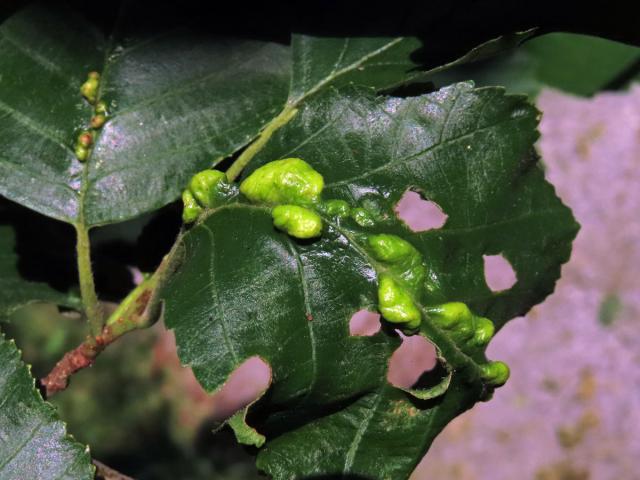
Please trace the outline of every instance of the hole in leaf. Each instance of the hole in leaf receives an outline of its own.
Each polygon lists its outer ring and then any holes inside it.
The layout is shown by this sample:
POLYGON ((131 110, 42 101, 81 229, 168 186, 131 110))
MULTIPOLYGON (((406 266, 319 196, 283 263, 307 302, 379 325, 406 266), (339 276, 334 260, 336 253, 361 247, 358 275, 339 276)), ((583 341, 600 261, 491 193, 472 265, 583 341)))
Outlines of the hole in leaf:
POLYGON ((445 223, 448 217, 435 202, 423 199, 419 193, 408 190, 402 197, 395 208, 396 213, 401 220, 414 232, 419 232, 441 228, 445 223))
POLYGON ((517 279, 515 271, 507 259, 501 255, 483 255, 485 280, 490 289, 494 292, 506 290, 510 288, 516 283, 517 279))
POLYGON ((363 309, 355 313, 351 318, 349 324, 349 331, 351 336, 372 336, 379 332, 381 327, 380 314, 363 309))
POLYGON ((229 417, 237 411, 255 401, 269 388, 271 381, 271 367, 261 358, 256 356, 248 359, 233 371, 220 391, 215 394, 213 399, 215 413, 215 417, 219 419, 224 419, 229 417))
POLYGON ((405 336, 400 333, 403 339, 401 346, 393 353, 390 359, 387 380, 393 385, 400 388, 410 388, 414 386, 426 372, 432 371, 437 364, 437 359, 435 347, 427 339, 420 335, 405 336))

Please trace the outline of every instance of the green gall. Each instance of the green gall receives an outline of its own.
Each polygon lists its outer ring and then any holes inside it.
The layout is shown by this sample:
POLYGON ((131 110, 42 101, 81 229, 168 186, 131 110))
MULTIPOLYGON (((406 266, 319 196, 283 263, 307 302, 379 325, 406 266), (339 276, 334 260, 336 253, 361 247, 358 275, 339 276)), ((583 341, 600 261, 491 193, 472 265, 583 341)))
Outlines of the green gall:
POLYGON ((368 236, 367 242, 369 249, 376 260, 387 264, 398 279, 415 294, 424 290, 427 273, 427 269, 424 264, 422 256, 415 247, 408 242, 395 235, 383 234, 368 236))
POLYGON ((194 175, 190 181, 188 188, 195 199, 200 206, 210 208, 215 206, 219 197, 219 188, 222 182, 226 182, 226 177, 223 172, 216 170, 204 170, 194 175))
POLYGON ((313 211, 306 208, 295 205, 279 205, 272 210, 272 214, 274 225, 279 229, 296 238, 305 239, 314 238, 320 236, 323 226, 321 217, 313 211))
POLYGON ((324 187, 324 181, 322 175, 315 170, 303 160, 296 158, 290 158, 271 162, 259 168, 240 184, 240 191, 250 200, 257 203, 265 203, 271 205, 285 204, 308 205, 319 202, 321 193, 324 187))
POLYGON ((499 361, 491 361, 480 366, 482 378, 490 385, 496 387, 504 385, 507 381, 510 375, 510 369, 506 363, 499 361))
POLYGON ((82 85, 80 89, 81 94, 84 96, 89 103, 94 104, 97 99, 98 90, 99 86, 99 80, 100 76, 98 72, 90 72, 86 81, 82 85))
POLYGON ((75 153, 76 157, 80 162, 85 162, 88 157, 89 153, 89 149, 87 147, 78 144, 75 149, 75 153))
POLYGON ((193 223, 198 217, 203 210, 189 190, 184 190, 182 196, 184 206, 182 216, 184 223, 193 223))
POLYGON ((404 289, 389 275, 383 274, 379 276, 378 295, 378 299, 379 309, 384 318, 391 323, 404 323, 408 329, 415 329, 419 327, 421 322, 421 314, 408 292, 404 289))
POLYGON ((95 110, 96 114, 102 114, 106 115, 107 113, 107 106, 106 102, 102 101, 99 101, 96 105, 95 110))
POLYGON ((375 220, 372 214, 368 211, 363 208, 354 208, 351 213, 351 216, 358 225, 362 227, 370 227, 375 225, 375 220))
POLYGON ((97 114, 92 117, 90 121, 90 124, 92 128, 97 129, 101 128, 105 123, 106 121, 106 116, 103 114, 97 114))
POLYGON ((82 132, 78 137, 77 144, 86 148, 91 146, 93 142, 93 137, 91 133, 89 132, 82 132))
POLYGON ((335 199, 333 200, 329 200, 323 203, 321 207, 329 216, 341 218, 345 218, 349 216, 351 210, 349 205, 346 201, 335 199))
POLYGON ((430 319, 438 327, 448 331, 451 336, 458 342, 465 344, 470 348, 484 347, 489 343, 495 332, 495 326, 491 320, 473 314, 466 304, 459 302, 451 302, 427 308, 427 313, 430 319))
POLYGON ((473 320, 473 315, 467 305, 461 302, 451 302, 429 308, 428 310, 429 316, 436 325, 446 330, 451 330, 458 329, 467 324, 471 327, 473 320))
POLYGON ((373 255, 377 260, 392 263, 405 259, 410 256, 420 256, 416 249, 410 243, 395 235, 383 234, 373 235, 368 237, 367 241, 373 255))
POLYGON ((476 317, 475 328, 473 339, 473 343, 477 346, 482 347, 487 345, 493 336, 495 332, 495 328, 493 322, 486 318, 480 317, 476 317))

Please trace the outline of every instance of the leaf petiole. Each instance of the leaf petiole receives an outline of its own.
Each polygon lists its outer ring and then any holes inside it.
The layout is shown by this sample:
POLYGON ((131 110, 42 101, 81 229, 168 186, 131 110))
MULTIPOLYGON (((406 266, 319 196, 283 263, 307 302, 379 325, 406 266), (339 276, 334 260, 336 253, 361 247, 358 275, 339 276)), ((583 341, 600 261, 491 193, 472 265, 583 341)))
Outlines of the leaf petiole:
POLYGON ((90 242, 88 229, 82 224, 76 224, 77 240, 77 263, 81 295, 84 308, 90 327, 91 335, 95 337, 101 333, 103 326, 103 312, 98 300, 95 289, 95 285, 91 262, 90 242))
POLYGON ((286 106, 274 119, 265 126, 255 141, 251 143, 233 163, 226 172, 227 178, 229 182, 233 182, 239 176, 243 169, 247 166, 257 153, 261 150, 271 137, 273 133, 286 124, 297 114, 298 110, 293 106, 286 106))

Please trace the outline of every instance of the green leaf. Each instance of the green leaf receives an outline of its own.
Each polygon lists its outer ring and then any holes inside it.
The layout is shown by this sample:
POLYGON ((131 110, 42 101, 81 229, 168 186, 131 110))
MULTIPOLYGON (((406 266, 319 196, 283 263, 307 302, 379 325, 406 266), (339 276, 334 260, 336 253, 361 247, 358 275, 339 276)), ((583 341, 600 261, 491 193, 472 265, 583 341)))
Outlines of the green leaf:
POLYGON ((377 219, 375 227, 361 227, 351 220, 338 221, 324 215, 325 230, 318 240, 298 241, 274 229, 269 208, 237 198, 205 215, 184 237, 183 265, 165 290, 165 323, 175 331, 180 356, 208 392, 219 389, 233 370, 250 357, 259 356, 271 366, 271 388, 256 407, 257 431, 267 439, 257 458, 260 467, 278 480, 313 475, 359 475, 365 478, 407 478, 438 432, 453 418, 488 394, 489 388, 478 375, 478 366, 486 361, 483 352, 469 352, 431 320, 426 310, 432 302, 459 301, 467 303, 476 314, 489 316, 498 328, 511 318, 525 312, 552 291, 578 226, 545 179, 532 148, 539 114, 523 97, 506 96, 499 88, 474 89, 470 84, 458 84, 429 95, 405 99, 376 97, 366 88, 331 89, 307 102, 292 121, 276 132, 251 165, 251 170, 275 159, 299 156, 325 177, 324 199, 340 199, 373 212, 377 219), (386 377, 389 358, 401 341, 389 327, 370 337, 349 336, 349 319, 357 310, 377 307, 377 262, 367 250, 363 235, 383 232, 401 237, 418 249, 441 286, 439 294, 420 307, 424 313, 422 331, 437 347, 453 375, 444 395, 425 401, 388 384, 386 377), (443 229, 413 232, 395 216, 394 207, 408 189, 417 190, 442 208, 449 218, 443 229), (492 292, 485 284, 482 255, 502 253, 517 271, 518 283, 506 292, 492 292))
POLYGON ((0 26, 0 55, 3 59, 0 86, 0 173, 4 179, 0 193, 47 216, 87 227, 121 221, 158 208, 176 199, 189 178, 196 172, 219 162, 249 143, 269 121, 283 109, 288 98, 293 104, 328 85, 356 81, 379 88, 402 82, 416 65, 408 57, 420 44, 414 39, 324 39, 295 35, 292 48, 264 41, 232 40, 196 35, 185 30, 160 31, 146 37, 137 32, 132 17, 126 11, 109 40, 89 23, 67 11, 40 5, 19 12, 0 26), (98 95, 108 106, 107 122, 96 134, 95 144, 85 164, 79 162, 74 153, 76 138, 88 126, 94 110, 80 95, 80 87, 92 69, 102 74, 98 95))
POLYGON ((82 446, 66 434, 64 423, 59 420, 54 408, 44 401, 34 386, 34 380, 27 366, 21 361, 19 352, 14 342, 7 340, 0 333, 0 402, 2 413, 0 417, 0 478, 4 480, 16 480, 31 479, 35 480, 64 479, 74 480, 85 479, 93 479, 94 475, 88 448, 82 446))
POLYGON ((0 193, 46 215, 69 222, 90 226, 123 220, 154 209, 174 200, 192 174, 229 155, 252 139, 264 124, 278 112, 286 99, 288 75, 288 48, 276 44, 252 41, 222 41, 206 37, 199 38, 179 30, 152 37, 127 37, 124 25, 109 42, 87 22, 71 13, 40 5, 18 13, 0 26, 0 55, 3 59, 0 87, 0 174, 5 179, 0 187, 0 193), (84 165, 76 159, 73 150, 78 133, 89 126, 93 108, 81 97, 79 89, 91 69, 102 73, 99 95, 109 106, 108 120, 97 136, 92 154, 84 165))
POLYGON ((590 96, 605 88, 618 88, 625 85, 635 71, 637 75, 640 58, 640 48, 592 36, 564 33, 551 33, 533 39, 504 56, 459 66, 429 77, 438 85, 446 85, 452 82, 471 79, 479 85, 504 85, 510 92, 537 95, 543 87, 550 87, 581 96, 590 96))
POLYGON ((389 88, 407 81, 408 76, 416 75, 417 63, 411 60, 411 56, 422 44, 415 38, 392 37, 388 38, 369 38, 365 37, 355 38, 329 38, 294 35, 292 39, 292 54, 293 62, 289 103, 296 103, 329 85, 338 86, 353 83, 370 86, 380 89, 389 88))
POLYGON ((28 281, 20 274, 18 267, 18 257, 15 251, 15 235, 12 226, 0 224, 0 319, 7 317, 21 307, 31 303, 40 302, 46 302, 77 309, 81 308, 81 301, 77 295, 71 292, 66 293, 56 290, 44 283, 28 281))

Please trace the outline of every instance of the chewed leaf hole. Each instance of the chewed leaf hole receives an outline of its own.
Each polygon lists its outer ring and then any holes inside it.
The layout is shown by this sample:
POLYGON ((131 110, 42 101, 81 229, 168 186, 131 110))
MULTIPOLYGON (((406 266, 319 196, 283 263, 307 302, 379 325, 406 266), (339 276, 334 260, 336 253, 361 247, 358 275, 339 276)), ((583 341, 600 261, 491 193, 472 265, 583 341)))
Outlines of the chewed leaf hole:
POLYGON ((222 389, 215 394, 214 401, 215 417, 222 419, 227 418, 240 409, 252 403, 256 400, 269 388, 271 381, 271 368, 264 360, 256 356, 248 359, 232 372, 222 389))
POLYGON ((399 218, 414 232, 419 232, 441 228, 445 223, 448 217, 435 202, 423 199, 419 193, 408 190, 402 197, 396 206, 395 210, 399 218))
POLYGON ((516 283, 517 279, 515 271, 507 259, 500 255, 483 255, 485 280, 490 289, 495 292, 506 290, 510 288, 516 283))
POLYGON ((349 324, 349 331, 351 336, 372 336, 379 332, 381 327, 380 314, 363 309, 355 313, 351 318, 349 324))
POLYGON ((391 355, 387 377, 388 382, 399 388, 412 388, 424 374, 433 370, 437 363, 437 359, 435 347, 430 342, 420 335, 404 336, 401 346, 391 355))

